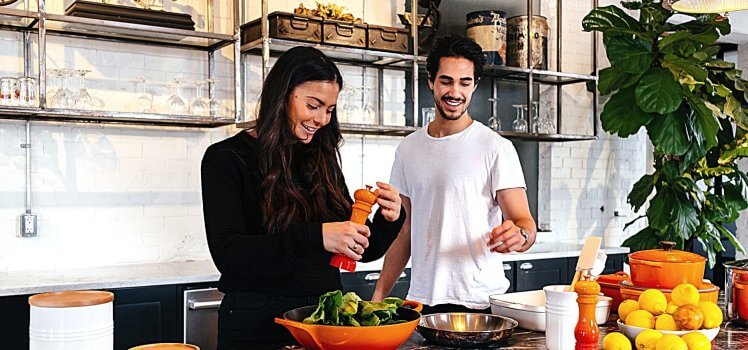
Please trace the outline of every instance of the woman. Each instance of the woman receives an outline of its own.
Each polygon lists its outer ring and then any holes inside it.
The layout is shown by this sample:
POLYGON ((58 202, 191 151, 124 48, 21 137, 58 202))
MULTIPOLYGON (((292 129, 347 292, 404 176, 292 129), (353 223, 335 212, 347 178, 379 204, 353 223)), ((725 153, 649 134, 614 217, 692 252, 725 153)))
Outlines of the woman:
POLYGON ((398 191, 387 184, 379 182, 379 208, 372 222, 360 226, 349 221, 352 202, 339 163, 339 146, 342 140, 336 116, 337 97, 343 85, 342 76, 333 62, 317 49, 296 46, 280 56, 264 82, 256 128, 243 132, 208 147, 202 162, 202 184, 203 206, 208 244, 214 262, 221 273, 217 288, 226 294, 219 310, 218 349, 241 349, 290 343, 294 340, 285 329, 274 323, 273 319, 288 310, 307 305, 316 305, 320 294, 342 288, 339 270, 328 263, 335 252, 355 260, 370 261, 381 257, 395 238, 405 219, 398 191))

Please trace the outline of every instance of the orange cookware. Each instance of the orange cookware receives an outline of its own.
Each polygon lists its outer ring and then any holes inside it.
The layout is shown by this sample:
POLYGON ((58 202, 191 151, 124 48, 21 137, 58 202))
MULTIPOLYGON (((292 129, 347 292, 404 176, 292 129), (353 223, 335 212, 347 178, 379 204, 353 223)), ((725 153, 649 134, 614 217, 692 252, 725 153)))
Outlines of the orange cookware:
POLYGON ((748 260, 739 260, 737 261, 730 261, 723 264, 725 267, 725 308, 727 320, 733 322, 740 323, 744 325, 748 324, 748 260))
POLYGON ((626 272, 620 271, 613 274, 601 275, 596 280, 600 286, 602 294, 612 298, 612 310, 617 310, 619 305, 623 300, 620 293, 620 286, 621 282, 631 280, 630 276, 626 272))
POLYGON ((287 328, 298 342, 307 350, 337 350, 356 349, 379 350, 395 350, 406 341, 415 329, 420 319, 421 303, 405 300, 403 306, 409 307, 398 307, 397 314, 408 322, 379 326, 363 326, 359 327, 347 326, 337 326, 310 324, 306 324, 302 321, 314 312, 317 306, 308 306, 294 309, 284 313, 283 318, 275 318, 275 322, 287 328))
MULTIPOLYGON (((711 301, 717 303, 720 289, 708 280, 703 280, 700 284, 696 285, 700 295, 700 301, 711 301)), ((621 301, 631 299, 638 300, 640 294, 647 290, 653 288, 636 286, 629 281, 622 281, 620 287, 621 301)), ((668 302, 671 302, 671 297, 672 289, 658 288, 653 289, 658 289, 663 292, 668 302)))
POLYGON ((690 283, 696 286, 700 285, 702 281, 704 273, 706 258, 697 254, 673 249, 676 243, 664 241, 660 243, 662 249, 645 250, 632 253, 628 255, 631 273, 631 280, 635 286, 640 287, 671 289, 680 284, 685 283, 690 283))

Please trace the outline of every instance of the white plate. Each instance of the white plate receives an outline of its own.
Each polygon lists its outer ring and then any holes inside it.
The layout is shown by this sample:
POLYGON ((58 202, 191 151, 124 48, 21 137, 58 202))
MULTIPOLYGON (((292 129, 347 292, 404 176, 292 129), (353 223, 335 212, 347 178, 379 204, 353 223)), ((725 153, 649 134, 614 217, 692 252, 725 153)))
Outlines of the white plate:
MULTIPOLYGON (((647 329, 640 327, 624 325, 619 318, 617 322, 618 327, 626 336, 632 340, 634 340, 638 334, 647 329)), ((718 334, 721 328, 714 328, 710 329, 705 329, 695 330, 705 335, 710 341, 714 339, 718 334)), ((681 336, 695 331, 674 331, 656 330, 664 334, 673 334, 679 336, 681 336)))

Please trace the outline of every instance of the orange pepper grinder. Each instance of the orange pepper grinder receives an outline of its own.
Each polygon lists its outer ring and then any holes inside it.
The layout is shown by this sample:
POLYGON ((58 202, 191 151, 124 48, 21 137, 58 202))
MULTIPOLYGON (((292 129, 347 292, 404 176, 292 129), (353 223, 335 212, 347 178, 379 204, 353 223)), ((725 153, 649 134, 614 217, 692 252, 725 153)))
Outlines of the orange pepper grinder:
POLYGON ((599 350, 598 341, 600 337, 600 331, 596 322, 595 311, 596 305, 598 301, 598 294, 600 291, 600 286, 596 281, 592 281, 589 275, 589 270, 585 270, 585 275, 584 280, 578 282, 575 286, 575 291, 578 295, 577 301, 579 308, 579 318, 574 330, 574 334, 576 341, 575 350, 599 350))
MULTIPOLYGON (((368 217, 372 210, 371 209, 378 197, 378 190, 371 191, 372 186, 366 186, 366 189, 359 189, 354 192, 354 196, 355 202, 352 206, 351 221, 357 224, 365 224, 368 217)), ((338 253, 333 256, 330 261, 330 265, 350 272, 354 272, 356 267, 356 261, 351 259, 344 255, 338 253)))

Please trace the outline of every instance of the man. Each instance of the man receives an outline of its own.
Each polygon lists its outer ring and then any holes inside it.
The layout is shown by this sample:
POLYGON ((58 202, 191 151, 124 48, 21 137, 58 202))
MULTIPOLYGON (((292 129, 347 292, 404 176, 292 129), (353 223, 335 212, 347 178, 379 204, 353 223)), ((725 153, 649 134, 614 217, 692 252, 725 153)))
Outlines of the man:
POLYGON ((485 62, 480 45, 469 39, 455 35, 440 38, 427 59, 428 84, 433 93, 437 119, 404 139, 396 151, 390 182, 400 190, 403 205, 407 213, 405 224, 386 254, 383 269, 372 299, 378 301, 387 296, 412 255, 412 272, 408 298, 424 303, 424 314, 439 312, 490 312, 489 295, 504 293, 510 285, 504 275, 501 253, 525 251, 535 242, 536 225, 529 211, 521 165, 512 143, 471 118, 467 111, 485 62))

